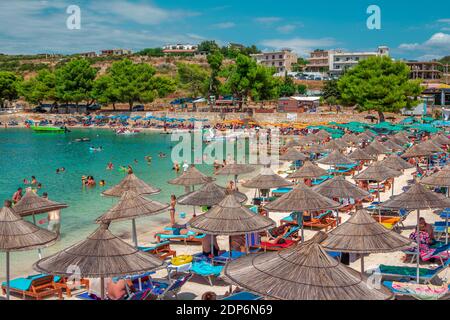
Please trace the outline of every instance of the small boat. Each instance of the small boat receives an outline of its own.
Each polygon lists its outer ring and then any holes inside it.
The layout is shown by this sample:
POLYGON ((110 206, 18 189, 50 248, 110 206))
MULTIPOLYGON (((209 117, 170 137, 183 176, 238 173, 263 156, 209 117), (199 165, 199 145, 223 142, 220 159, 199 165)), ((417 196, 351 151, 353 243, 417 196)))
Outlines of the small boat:
POLYGON ((103 148, 101 147, 91 147, 93 146, 89 147, 90 152, 99 152, 103 151, 103 148))
POLYGON ((78 138, 73 141, 75 142, 88 142, 92 140, 89 138, 78 138))
POLYGON ((67 132, 67 129, 64 127, 60 127, 42 126, 34 126, 30 128, 35 132, 40 133, 63 133, 67 132))
POLYGON ((139 133, 140 132, 139 130, 124 128, 119 128, 121 129, 117 129, 116 132, 117 135, 135 135, 139 133))

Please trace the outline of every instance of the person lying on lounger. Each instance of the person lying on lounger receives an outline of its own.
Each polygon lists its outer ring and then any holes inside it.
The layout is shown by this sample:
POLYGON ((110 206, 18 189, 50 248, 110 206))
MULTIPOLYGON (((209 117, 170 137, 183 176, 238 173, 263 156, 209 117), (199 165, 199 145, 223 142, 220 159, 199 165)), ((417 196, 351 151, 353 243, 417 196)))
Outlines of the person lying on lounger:
MULTIPOLYGON (((290 231, 292 226, 290 225, 285 225, 274 229, 271 233, 270 237, 263 237, 261 238, 261 242, 263 242, 276 245, 277 244, 282 244, 286 242, 286 238, 285 237, 290 231), (279 228, 282 227, 284 228, 279 228)), ((295 238, 291 239, 295 241, 295 238)))
POLYGON ((109 282, 107 288, 107 295, 110 300, 120 300, 128 298, 129 292, 134 292, 134 288, 131 280, 127 280, 121 279, 116 282, 112 281, 109 282))

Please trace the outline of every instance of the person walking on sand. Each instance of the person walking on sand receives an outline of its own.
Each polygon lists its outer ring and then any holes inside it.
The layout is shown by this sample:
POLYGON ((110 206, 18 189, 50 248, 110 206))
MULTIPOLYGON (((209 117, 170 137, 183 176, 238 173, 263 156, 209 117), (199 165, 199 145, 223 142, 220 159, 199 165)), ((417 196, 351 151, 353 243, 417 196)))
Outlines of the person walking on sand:
POLYGON ((173 226, 176 222, 175 220, 176 204, 177 200, 175 195, 173 193, 171 196, 170 207, 170 211, 169 209, 170 215, 171 226, 172 224, 173 226))

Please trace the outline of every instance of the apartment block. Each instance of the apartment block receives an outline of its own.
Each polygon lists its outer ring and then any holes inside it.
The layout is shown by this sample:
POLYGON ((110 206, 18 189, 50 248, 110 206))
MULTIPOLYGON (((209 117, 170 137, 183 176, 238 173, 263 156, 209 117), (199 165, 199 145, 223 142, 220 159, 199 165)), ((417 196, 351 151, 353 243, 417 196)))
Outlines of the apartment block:
POLYGON ((263 65, 267 67, 273 67, 277 69, 277 73, 288 72, 292 71, 292 65, 297 63, 298 57, 292 50, 288 49, 283 49, 279 51, 265 52, 251 55, 258 63, 263 65))

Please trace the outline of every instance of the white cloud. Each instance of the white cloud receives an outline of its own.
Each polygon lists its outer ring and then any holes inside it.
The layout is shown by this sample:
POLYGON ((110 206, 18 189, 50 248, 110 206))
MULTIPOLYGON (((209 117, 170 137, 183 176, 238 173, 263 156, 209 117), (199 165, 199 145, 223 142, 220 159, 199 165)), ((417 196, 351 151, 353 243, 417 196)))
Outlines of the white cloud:
POLYGON ((309 52, 319 48, 328 48, 336 45, 336 41, 331 38, 312 39, 296 38, 290 39, 271 39, 262 41, 261 44, 268 47, 274 49, 289 48, 293 50, 300 55, 307 56, 309 52))
POLYGON ((213 27, 220 29, 228 29, 233 28, 237 25, 233 22, 224 22, 222 23, 218 23, 213 25, 213 27))
POLYGON ((44 52, 71 53, 98 50, 116 47, 135 49, 161 45, 172 42, 190 42, 203 38, 199 35, 179 32, 171 26, 174 18, 181 24, 187 17, 197 14, 189 11, 166 10, 151 4, 147 4, 114 0, 98 0, 80 5, 81 11, 81 30, 67 30, 66 25, 67 15, 66 8, 73 2, 69 0, 35 1, 18 0, 14 1, 0 1, 0 41, 1 45, 0 52, 9 54, 22 53, 40 53, 44 52))
POLYGON ((265 24, 270 24, 281 21, 283 19, 279 17, 258 17, 254 19, 255 22, 265 24))
POLYGON ((276 30, 281 33, 289 33, 293 31, 297 28, 297 26, 293 24, 288 24, 286 25, 277 27, 276 30))
POLYGON ((447 55, 450 51, 450 34, 439 32, 432 35, 429 39, 422 43, 406 43, 400 44, 398 48, 402 51, 414 52, 421 55, 417 59, 425 57, 432 57, 436 58, 441 57, 447 55))

